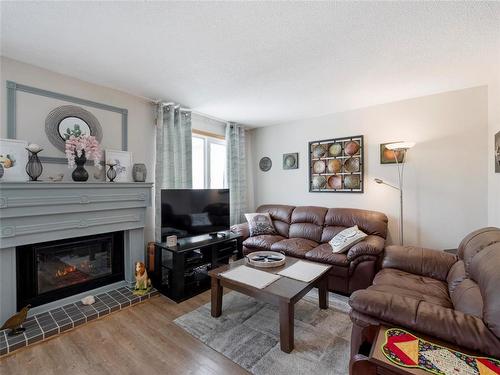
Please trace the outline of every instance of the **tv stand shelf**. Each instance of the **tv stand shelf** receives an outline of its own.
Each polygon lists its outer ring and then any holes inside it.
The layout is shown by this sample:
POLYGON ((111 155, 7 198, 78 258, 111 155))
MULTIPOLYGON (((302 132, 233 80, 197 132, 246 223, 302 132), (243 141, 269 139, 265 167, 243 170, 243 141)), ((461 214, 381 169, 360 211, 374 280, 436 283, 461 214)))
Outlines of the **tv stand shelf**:
POLYGON ((210 279, 208 271, 223 264, 228 264, 231 258, 238 259, 242 258, 242 236, 228 232, 226 237, 211 237, 209 234, 179 239, 176 247, 168 247, 165 242, 155 244, 154 269, 151 276, 153 286, 163 294, 176 302, 181 302, 210 288, 210 279))

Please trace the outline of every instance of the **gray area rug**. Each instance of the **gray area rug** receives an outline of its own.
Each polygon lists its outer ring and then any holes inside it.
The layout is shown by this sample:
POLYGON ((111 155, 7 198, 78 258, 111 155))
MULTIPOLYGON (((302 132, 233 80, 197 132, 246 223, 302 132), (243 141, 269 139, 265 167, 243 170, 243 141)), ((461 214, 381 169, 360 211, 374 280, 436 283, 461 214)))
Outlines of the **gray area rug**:
POLYGON ((312 291, 295 305, 295 347, 292 353, 286 354, 280 350, 279 333, 278 308, 235 292, 224 294, 222 316, 218 318, 211 318, 209 303, 176 319, 175 323, 213 349, 221 353, 253 374, 259 375, 328 374, 342 375, 348 373, 350 335, 352 326, 348 314, 349 308, 346 297, 330 294, 330 308, 326 310, 319 310, 317 294, 312 291))

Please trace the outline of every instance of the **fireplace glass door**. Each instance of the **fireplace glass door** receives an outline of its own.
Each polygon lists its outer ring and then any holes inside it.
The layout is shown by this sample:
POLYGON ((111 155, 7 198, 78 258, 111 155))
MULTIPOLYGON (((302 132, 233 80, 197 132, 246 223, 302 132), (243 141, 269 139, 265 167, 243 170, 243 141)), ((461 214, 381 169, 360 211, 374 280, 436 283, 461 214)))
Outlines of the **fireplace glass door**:
POLYGON ((27 245, 16 248, 17 262, 17 295, 18 309, 30 303, 34 307, 63 298, 90 290, 119 281, 124 280, 124 231, 115 232, 27 245))
POLYGON ((97 239, 91 239, 74 243, 66 243, 58 246, 40 247, 35 249, 37 260, 37 277, 38 295, 53 290, 70 286, 112 274, 112 243, 111 236, 97 239))

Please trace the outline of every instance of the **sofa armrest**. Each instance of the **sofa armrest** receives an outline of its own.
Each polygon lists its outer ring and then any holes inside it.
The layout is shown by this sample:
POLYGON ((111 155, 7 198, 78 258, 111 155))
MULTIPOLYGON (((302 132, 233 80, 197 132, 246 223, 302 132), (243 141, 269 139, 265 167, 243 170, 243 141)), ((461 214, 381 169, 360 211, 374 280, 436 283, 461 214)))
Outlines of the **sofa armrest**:
POLYGON ((250 235, 249 230, 248 223, 240 223, 242 224, 238 224, 231 226, 230 231, 233 233, 241 235, 243 237, 243 241, 247 239, 250 235))
POLYGON ((393 268, 419 275, 429 277, 443 281, 445 281, 448 273, 451 267, 457 260, 456 256, 442 251, 423 248, 410 246, 393 246, 385 247, 385 252, 382 263, 382 268, 393 268))
POLYGON ((347 260, 351 261, 359 256, 364 255, 370 255, 377 256, 381 254, 384 249, 385 241, 382 237, 375 235, 368 235, 364 240, 359 242, 350 248, 347 253, 347 260))
POLYGON ((397 295, 385 292, 367 289, 354 292, 351 296, 349 301, 354 313, 354 317, 360 314, 368 316, 369 320, 374 319, 385 325, 395 325, 443 340, 464 348, 496 357, 500 357, 500 340, 485 324, 482 319, 472 315, 465 314, 456 310, 409 297, 397 295))

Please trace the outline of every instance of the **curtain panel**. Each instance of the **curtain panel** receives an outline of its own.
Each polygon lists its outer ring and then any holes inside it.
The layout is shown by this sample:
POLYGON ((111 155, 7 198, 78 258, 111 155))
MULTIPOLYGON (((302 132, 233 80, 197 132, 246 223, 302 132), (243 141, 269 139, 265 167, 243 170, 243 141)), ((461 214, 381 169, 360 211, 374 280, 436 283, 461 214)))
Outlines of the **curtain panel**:
POLYGON ((244 215, 247 211, 247 183, 246 140, 246 130, 243 126, 233 123, 228 123, 226 127, 226 142, 227 152, 226 171, 229 189, 230 189, 230 225, 237 224, 245 221, 244 215))
POLYGON ((156 241, 161 241, 161 189, 188 189, 192 187, 192 140, 191 117, 190 111, 181 110, 179 106, 158 104, 157 110, 156 127, 156 152, 155 175, 155 237, 156 241))

